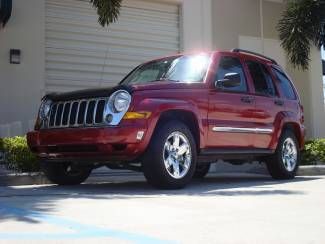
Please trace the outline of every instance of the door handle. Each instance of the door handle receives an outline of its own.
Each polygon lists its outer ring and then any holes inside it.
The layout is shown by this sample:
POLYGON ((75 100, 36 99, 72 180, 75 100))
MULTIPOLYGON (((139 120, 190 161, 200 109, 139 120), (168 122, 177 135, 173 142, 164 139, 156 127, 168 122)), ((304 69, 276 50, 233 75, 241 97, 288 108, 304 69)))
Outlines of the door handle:
POLYGON ((276 100, 274 101, 275 105, 282 106, 284 105, 284 101, 280 100, 276 100))
POLYGON ((249 103, 249 104, 253 103, 254 99, 253 97, 249 96, 243 96, 245 97, 241 97, 241 101, 244 103, 249 103))

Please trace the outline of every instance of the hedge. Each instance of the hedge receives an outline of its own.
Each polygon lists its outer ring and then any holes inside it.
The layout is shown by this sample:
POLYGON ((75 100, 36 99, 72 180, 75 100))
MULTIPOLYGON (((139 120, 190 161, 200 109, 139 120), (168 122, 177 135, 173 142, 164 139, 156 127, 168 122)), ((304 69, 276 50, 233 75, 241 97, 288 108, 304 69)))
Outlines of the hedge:
POLYGON ((307 141, 305 145, 305 147, 302 153, 302 164, 305 165, 325 164, 325 139, 314 139, 316 140, 307 141))
POLYGON ((26 137, 13 137, 11 138, 0 138, 0 151, 4 152, 5 158, 5 164, 6 168, 20 172, 36 172, 40 170, 39 162, 37 158, 29 149, 27 142, 26 137))

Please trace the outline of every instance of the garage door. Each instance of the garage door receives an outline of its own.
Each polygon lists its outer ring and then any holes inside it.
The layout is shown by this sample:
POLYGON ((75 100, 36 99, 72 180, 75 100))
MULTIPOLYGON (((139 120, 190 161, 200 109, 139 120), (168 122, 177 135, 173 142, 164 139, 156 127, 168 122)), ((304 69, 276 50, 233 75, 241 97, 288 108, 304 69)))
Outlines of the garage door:
POLYGON ((89 1, 71 0, 46 0, 46 92, 63 91, 113 85, 120 81, 130 70, 140 63, 158 57, 179 52, 180 48, 179 5, 141 0, 124 0, 119 21, 104 29, 98 24, 96 11, 90 6, 89 1))

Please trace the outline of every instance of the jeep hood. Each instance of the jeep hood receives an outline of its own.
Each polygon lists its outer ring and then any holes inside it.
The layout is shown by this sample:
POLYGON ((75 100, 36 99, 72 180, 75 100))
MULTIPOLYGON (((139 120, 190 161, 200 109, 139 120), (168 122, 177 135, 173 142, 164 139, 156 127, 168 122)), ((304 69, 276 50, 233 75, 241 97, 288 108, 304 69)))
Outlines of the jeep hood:
POLYGON ((109 97, 113 93, 118 90, 126 90, 131 94, 136 91, 150 90, 181 89, 185 89, 202 88, 206 85, 203 83, 186 83, 182 82, 162 81, 155 82, 138 85, 130 85, 132 86, 119 85, 112 87, 104 87, 93 89, 78 90, 76 91, 60 93, 51 93, 45 96, 48 99, 55 101, 68 101, 82 99, 101 97, 109 97))
POLYGON ((45 96, 46 98, 51 100, 54 101, 68 101, 82 99, 94 98, 103 97, 108 97, 113 93, 118 90, 122 90, 120 89, 126 90, 131 93, 133 91, 127 86, 122 86, 118 85, 120 86, 108 87, 104 87, 93 89, 87 89, 61 93, 51 93, 45 96))
POLYGON ((150 90, 164 90, 173 89, 171 90, 178 89, 198 89, 203 88, 207 85, 206 84, 202 82, 190 83, 183 82, 167 81, 156 81, 158 82, 153 82, 144 84, 136 85, 132 85, 131 87, 133 91, 150 90))

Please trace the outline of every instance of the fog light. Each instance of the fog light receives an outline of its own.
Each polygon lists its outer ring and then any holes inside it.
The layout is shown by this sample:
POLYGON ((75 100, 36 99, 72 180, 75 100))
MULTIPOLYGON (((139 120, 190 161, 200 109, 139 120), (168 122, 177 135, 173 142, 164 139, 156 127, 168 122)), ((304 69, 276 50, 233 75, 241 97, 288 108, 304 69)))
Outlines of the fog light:
POLYGON ((144 131, 139 131, 138 130, 136 139, 140 141, 140 139, 141 141, 144 135, 144 131))
POLYGON ((110 124, 113 120, 113 115, 111 114, 106 115, 106 119, 105 117, 106 122, 110 124))

